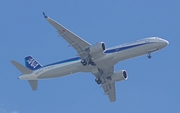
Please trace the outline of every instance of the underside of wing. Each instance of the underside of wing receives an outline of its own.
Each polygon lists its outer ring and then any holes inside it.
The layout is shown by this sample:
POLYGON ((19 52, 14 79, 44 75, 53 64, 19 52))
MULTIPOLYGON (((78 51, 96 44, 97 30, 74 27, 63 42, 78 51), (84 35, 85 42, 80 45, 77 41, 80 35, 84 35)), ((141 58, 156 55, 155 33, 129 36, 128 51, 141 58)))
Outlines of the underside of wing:
POLYGON ((107 78, 112 75, 113 73, 114 75, 114 66, 109 66, 109 67, 98 69, 101 71, 98 73, 94 73, 92 71, 92 75, 93 74, 98 78, 100 77, 101 81, 102 81, 101 86, 103 89, 105 94, 108 95, 110 102, 114 102, 116 99, 115 83, 116 82, 111 82, 113 81, 107 78))
POLYGON ((91 44, 81 38, 75 34, 73 33, 69 30, 54 20, 45 15, 45 12, 44 14, 43 12, 44 16, 49 23, 58 31, 59 35, 63 37, 69 44, 69 46, 71 46, 77 51, 80 56, 81 56, 81 55, 85 49, 91 46, 91 44))
POLYGON ((102 86, 106 95, 108 95, 110 102, 114 102, 116 99, 116 94, 115 87, 115 83, 114 82, 112 83, 105 83, 107 82, 103 83, 107 85, 103 85, 102 83, 102 86))

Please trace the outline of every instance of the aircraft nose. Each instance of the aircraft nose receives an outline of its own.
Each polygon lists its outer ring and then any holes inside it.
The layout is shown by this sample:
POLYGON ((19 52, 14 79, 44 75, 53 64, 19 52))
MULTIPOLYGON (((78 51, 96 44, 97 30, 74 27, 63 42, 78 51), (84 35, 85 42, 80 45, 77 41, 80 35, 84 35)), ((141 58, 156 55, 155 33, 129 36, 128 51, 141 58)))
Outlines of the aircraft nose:
POLYGON ((167 40, 161 39, 159 45, 159 49, 161 49, 168 45, 169 43, 167 40))
POLYGON ((166 39, 166 43, 168 46, 169 43, 166 39))
POLYGON ((166 40, 163 40, 163 43, 164 47, 168 45, 170 43, 166 40))

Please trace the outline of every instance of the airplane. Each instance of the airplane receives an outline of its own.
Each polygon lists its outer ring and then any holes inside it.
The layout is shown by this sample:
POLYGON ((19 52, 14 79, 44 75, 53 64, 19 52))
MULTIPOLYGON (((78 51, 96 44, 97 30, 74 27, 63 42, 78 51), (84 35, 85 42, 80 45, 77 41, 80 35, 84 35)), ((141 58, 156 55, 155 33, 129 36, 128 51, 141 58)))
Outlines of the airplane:
POLYGON ((115 72, 114 67, 118 62, 143 55, 147 54, 147 56, 150 60, 151 56, 151 53, 155 52, 160 50, 169 44, 167 40, 157 37, 151 37, 139 40, 129 43, 122 44, 111 48, 106 48, 105 42, 99 42, 95 44, 91 44, 86 41, 63 26, 54 20, 49 17, 43 12, 45 19, 56 29, 60 36, 66 40, 69 44, 71 46, 78 52, 78 56, 72 58, 57 62, 46 65, 42 65, 35 59, 31 56, 25 57, 25 66, 24 66, 16 61, 12 60, 11 59, 11 63, 23 74, 17 78, 23 80, 28 80, 32 90, 37 90, 38 84, 38 80, 42 79, 46 79, 60 77, 79 72, 91 72, 95 77, 95 83, 100 84, 103 89, 105 94, 108 95, 110 102, 115 102, 116 98, 115 83, 123 80, 127 80, 128 76, 126 70, 120 70, 115 72))

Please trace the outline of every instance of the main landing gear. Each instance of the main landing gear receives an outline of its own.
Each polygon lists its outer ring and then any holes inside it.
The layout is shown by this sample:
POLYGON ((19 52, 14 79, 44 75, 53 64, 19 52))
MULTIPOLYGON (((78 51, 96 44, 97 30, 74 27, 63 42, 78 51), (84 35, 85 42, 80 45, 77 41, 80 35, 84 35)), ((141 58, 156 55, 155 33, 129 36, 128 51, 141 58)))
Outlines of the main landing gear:
POLYGON ((101 82, 102 82, 100 78, 96 78, 95 81, 98 83, 96 84, 101 84, 101 82))
POLYGON ((98 68, 99 74, 101 76, 99 76, 94 80, 98 83, 96 84, 101 84, 102 82, 100 78, 101 78, 103 74, 103 70, 102 70, 98 68))
POLYGON ((93 62, 94 61, 87 59, 89 60, 82 59, 81 62, 83 66, 85 66, 91 64, 93 66, 97 65, 93 62))
POLYGON ((82 59, 81 62, 83 66, 86 66, 87 65, 87 61, 84 59, 82 59))

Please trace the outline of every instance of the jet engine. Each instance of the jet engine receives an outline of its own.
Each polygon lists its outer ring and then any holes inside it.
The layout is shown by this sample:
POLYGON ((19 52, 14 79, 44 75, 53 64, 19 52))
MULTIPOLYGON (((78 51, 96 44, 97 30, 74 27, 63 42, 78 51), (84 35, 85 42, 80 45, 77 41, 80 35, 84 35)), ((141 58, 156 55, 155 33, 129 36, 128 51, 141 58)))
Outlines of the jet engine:
POLYGON ((92 55, 98 53, 103 53, 106 48, 104 42, 101 42, 97 43, 93 45, 89 48, 89 53, 92 55))
POLYGON ((117 82, 122 80, 126 80, 128 77, 128 75, 126 71, 124 70, 120 70, 122 71, 119 71, 115 73, 112 75, 111 74, 111 79, 113 82, 117 82))

